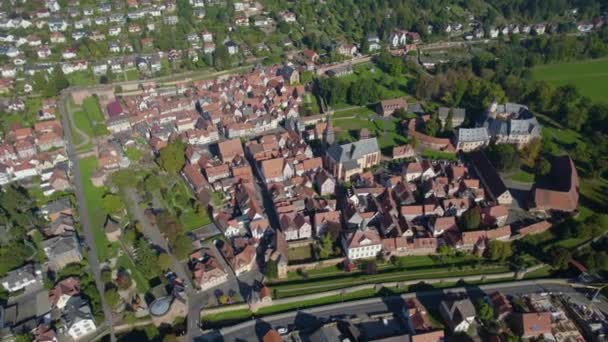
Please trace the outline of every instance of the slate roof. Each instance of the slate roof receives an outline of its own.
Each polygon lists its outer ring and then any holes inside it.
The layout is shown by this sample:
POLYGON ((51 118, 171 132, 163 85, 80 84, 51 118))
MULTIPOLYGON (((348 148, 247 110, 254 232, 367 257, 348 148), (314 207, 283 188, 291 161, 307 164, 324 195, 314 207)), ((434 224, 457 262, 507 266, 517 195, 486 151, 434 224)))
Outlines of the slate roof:
POLYGON ((489 140, 488 131, 485 127, 481 127, 477 128, 460 128, 458 131, 458 142, 468 142, 487 141, 489 140))
POLYGON ((372 138, 361 140, 351 143, 343 145, 333 145, 329 148, 327 152, 330 158, 338 162, 343 163, 350 161, 355 161, 360 158, 366 155, 378 152, 380 151, 376 137, 372 138))

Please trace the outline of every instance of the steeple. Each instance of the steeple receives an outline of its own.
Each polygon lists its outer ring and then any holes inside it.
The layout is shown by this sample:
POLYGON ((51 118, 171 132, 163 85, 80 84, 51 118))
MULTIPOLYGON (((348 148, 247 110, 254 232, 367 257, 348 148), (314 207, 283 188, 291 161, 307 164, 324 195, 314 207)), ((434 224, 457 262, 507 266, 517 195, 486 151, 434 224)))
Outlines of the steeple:
POLYGON ((326 118, 327 125, 323 134, 323 138, 324 142, 328 145, 332 145, 335 141, 335 139, 334 130, 329 115, 327 115, 326 118))

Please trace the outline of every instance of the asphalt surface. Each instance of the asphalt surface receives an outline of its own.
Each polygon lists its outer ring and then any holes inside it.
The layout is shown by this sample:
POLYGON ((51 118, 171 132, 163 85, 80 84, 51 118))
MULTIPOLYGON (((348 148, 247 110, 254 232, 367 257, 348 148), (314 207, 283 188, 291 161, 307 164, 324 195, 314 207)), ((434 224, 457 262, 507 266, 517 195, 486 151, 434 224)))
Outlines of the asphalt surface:
POLYGON ((105 300, 104 294, 105 288, 100 276, 101 269, 97 256, 95 243, 87 207, 87 203, 82 186, 82 180, 79 163, 78 156, 74 150, 72 140, 69 120, 67 112, 64 106, 66 98, 63 94, 59 100, 59 108, 64 129, 65 138, 67 142, 66 150, 69 158, 73 175, 73 181, 78 207, 79 216, 84 239, 88 248, 88 263, 95 280, 96 286, 100 294, 100 300, 105 319, 104 322, 109 329, 110 333, 110 339, 112 342, 117 341, 112 326, 112 313, 105 300))
MULTIPOLYGON (((507 296, 537 293, 561 293, 584 300, 584 296, 579 293, 565 281, 555 280, 544 280, 540 281, 525 281, 494 284, 444 290, 437 290, 404 294, 400 296, 380 297, 351 302, 328 305, 315 308, 289 312, 246 322, 202 335, 198 337, 196 341, 256 341, 270 328, 285 327, 302 331, 313 330, 322 325, 322 321, 328 319, 346 317, 353 315, 364 315, 391 312, 397 315, 402 315, 403 299, 416 297, 428 308, 437 308, 440 302, 448 293, 465 292, 471 299, 475 300, 498 290, 507 296)), ((603 309, 608 310, 608 305, 605 301, 601 304, 603 309)))

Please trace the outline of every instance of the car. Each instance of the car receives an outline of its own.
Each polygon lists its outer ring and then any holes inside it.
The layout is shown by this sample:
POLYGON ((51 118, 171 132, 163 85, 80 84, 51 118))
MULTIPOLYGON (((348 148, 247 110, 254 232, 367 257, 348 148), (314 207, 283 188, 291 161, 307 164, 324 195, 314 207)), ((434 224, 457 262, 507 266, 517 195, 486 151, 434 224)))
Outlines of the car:
POLYGON ((281 335, 284 335, 288 333, 290 331, 285 327, 284 327, 280 326, 282 327, 278 327, 276 328, 277 332, 281 335))

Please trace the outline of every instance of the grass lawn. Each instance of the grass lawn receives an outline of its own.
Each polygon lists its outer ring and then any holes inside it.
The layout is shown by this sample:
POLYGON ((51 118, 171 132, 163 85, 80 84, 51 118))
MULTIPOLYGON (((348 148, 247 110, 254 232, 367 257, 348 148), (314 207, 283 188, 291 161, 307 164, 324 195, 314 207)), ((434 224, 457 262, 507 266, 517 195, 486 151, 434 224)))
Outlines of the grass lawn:
POLYGON ((521 169, 520 169, 509 177, 512 178, 510 179, 520 182, 529 183, 533 183, 535 179, 535 175, 531 173, 525 171, 521 169))
POLYGON ((185 181, 180 177, 178 177, 170 195, 165 200, 168 210, 174 210, 177 208, 181 209, 181 215, 178 216, 185 232, 194 230, 212 222, 204 208, 196 212, 196 208, 192 206, 192 203, 197 203, 197 200, 193 198, 192 192, 185 183, 185 181))
POLYGON ((138 80, 139 78, 139 71, 136 69, 130 69, 126 71, 126 75, 127 81, 138 80))
POLYGON ((98 82, 97 81, 95 77, 91 71, 81 71, 77 72, 74 72, 70 74, 66 75, 66 77, 68 80, 71 86, 81 86, 94 85, 98 82))
POLYGON ((117 262, 117 266, 131 271, 131 275, 133 279, 136 283, 136 285, 138 292, 145 293, 150 289, 149 283, 141 273, 137 267, 133 264, 127 255, 123 254, 118 258, 117 262))
POLYGON ((608 58, 597 59, 573 62, 568 62, 545 65, 537 66, 532 69, 532 75, 534 79, 546 81, 557 86, 572 84, 578 88, 582 95, 590 97, 594 101, 607 101, 604 85, 608 82, 608 58))
POLYGON ((125 151, 125 153, 127 157, 130 161, 138 161, 141 159, 142 155, 142 153, 137 147, 133 146, 129 146, 125 151))
POLYGON ((293 261, 295 261, 308 260, 312 258, 312 247, 309 245, 304 245, 306 246, 302 246, 293 248, 290 247, 288 251, 288 260, 293 261))
MULTIPOLYGON (((379 146, 383 153, 387 155, 391 153, 390 149, 395 146, 407 143, 408 139, 397 132, 397 119, 393 118, 389 118, 385 123, 383 120, 372 120, 365 118, 350 118, 346 117, 338 118, 333 118, 332 123, 338 132, 336 136, 338 141, 346 141, 350 142, 358 140, 360 131, 363 127, 368 129, 371 136, 377 137, 379 146)), ((370 116, 372 112, 368 108, 360 109, 355 109, 359 114, 348 114, 348 116, 370 116)), ((343 114, 344 112, 338 113, 343 114)))
POLYGON ((105 192, 104 188, 98 188, 94 186, 90 180, 92 174, 97 170, 98 162, 96 157, 87 157, 79 161, 84 194, 86 199, 89 218, 96 248, 97 256, 100 261, 104 261, 111 255, 110 244, 105 235, 103 228, 105 221, 106 214, 103 209, 102 198, 105 192))
POLYGON ((355 107, 353 108, 347 107, 348 108, 342 110, 338 110, 333 114, 332 118, 336 119, 353 117, 354 116, 360 118, 366 118, 371 116, 375 114, 372 110, 367 107, 363 106, 359 107, 355 107))
POLYGON ((422 157, 430 159, 439 160, 447 160, 456 161, 457 157, 455 153, 438 151, 430 149, 425 149, 422 153, 422 157))
POLYGON ((527 273, 524 277, 524 279, 528 279, 543 278, 549 277, 551 274, 551 267, 547 266, 544 266, 534 271, 527 273))
POLYGON ((109 133, 105 124, 105 118, 98 101, 95 97, 87 97, 83 103, 83 108, 85 112, 93 130, 94 136, 101 136, 105 135, 109 133))

